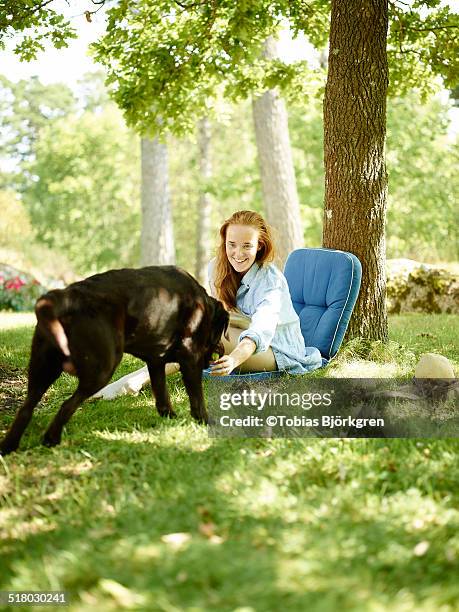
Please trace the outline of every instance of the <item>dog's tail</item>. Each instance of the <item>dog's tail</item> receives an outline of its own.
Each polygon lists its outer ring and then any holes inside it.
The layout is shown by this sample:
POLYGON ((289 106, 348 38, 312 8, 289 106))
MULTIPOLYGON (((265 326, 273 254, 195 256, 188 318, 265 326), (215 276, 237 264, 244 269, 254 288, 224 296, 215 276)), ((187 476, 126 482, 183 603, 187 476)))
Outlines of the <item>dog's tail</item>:
POLYGON ((53 343, 63 354, 65 358, 63 362, 63 370, 69 374, 76 375, 76 370, 71 358, 67 336, 63 327, 56 315, 53 302, 50 298, 45 295, 38 299, 35 308, 35 312, 37 319, 39 328, 50 338, 53 343))

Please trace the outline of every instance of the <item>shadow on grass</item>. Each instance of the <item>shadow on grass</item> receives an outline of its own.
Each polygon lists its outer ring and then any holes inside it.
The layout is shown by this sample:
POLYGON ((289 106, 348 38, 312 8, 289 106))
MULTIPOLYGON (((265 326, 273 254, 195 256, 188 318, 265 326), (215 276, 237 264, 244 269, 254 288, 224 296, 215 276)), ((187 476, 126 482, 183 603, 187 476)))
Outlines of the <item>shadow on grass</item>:
MULTIPOLYGON (((0 468, 0 528, 5 534, 1 540, 0 589, 68 589, 76 609, 209 610, 232 610, 243 607, 257 611, 363 609, 453 609, 458 598, 457 571, 459 518, 453 503, 459 487, 455 448, 449 441, 432 442, 429 448, 417 449, 414 441, 380 441, 286 440, 208 439, 204 428, 191 422, 187 397, 174 379, 169 383, 179 412, 176 420, 161 419, 155 411, 149 388, 138 397, 127 397, 111 402, 85 402, 69 423, 61 446, 51 451, 40 447, 40 439, 60 404, 71 392, 74 380, 63 377, 36 411, 20 447, 24 450, 7 458, 0 468), (420 451, 432 449, 429 457, 420 451)), ((4 426, 13 418, 9 410, 1 419, 4 426)))
MULTIPOLYGON (((103 431, 91 426, 89 415, 72 423, 63 446, 50 451, 35 448, 15 456, 8 469, 23 468, 22 483, 25 513, 17 519, 24 522, 25 534, 4 540, 0 589, 66 589, 74 600, 91 605, 160 610, 250 608, 256 610, 303 610, 368 609, 369 602, 385 606, 399 595, 408 609, 428 599, 443 581, 441 603, 452 605, 459 593, 452 576, 453 564, 444 551, 444 544, 456 535, 457 523, 434 525, 429 534, 430 550, 412 553, 424 536, 411 533, 396 511, 376 496, 379 484, 358 491, 332 475, 326 466, 314 465, 307 474, 304 461, 305 450, 316 442, 255 440, 207 440, 204 429, 182 420, 160 422, 154 432, 144 423, 127 432, 125 415, 110 409, 103 431), (27 533, 26 523, 38 517, 46 523, 27 533)), ((15 496, 13 481, 7 500, 15 496)))

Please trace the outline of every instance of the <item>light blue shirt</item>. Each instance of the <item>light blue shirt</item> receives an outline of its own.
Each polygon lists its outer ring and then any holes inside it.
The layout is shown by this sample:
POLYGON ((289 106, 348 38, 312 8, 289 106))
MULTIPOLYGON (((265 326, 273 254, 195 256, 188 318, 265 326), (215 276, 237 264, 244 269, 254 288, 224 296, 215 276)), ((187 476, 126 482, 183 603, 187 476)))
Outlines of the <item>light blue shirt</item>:
MULTIPOLYGON (((251 319, 250 327, 239 335, 239 341, 246 337, 252 339, 256 345, 255 353, 266 351, 270 346, 273 351, 278 368, 296 374, 302 374, 319 368, 322 364, 321 354, 316 347, 305 347, 298 316, 293 307, 287 282, 281 271, 271 263, 260 266, 256 261, 242 278, 241 283, 236 295, 236 303, 239 311, 251 319)), ((214 283, 214 270, 215 260, 211 260, 208 267, 209 281, 212 294, 216 294, 214 283)))

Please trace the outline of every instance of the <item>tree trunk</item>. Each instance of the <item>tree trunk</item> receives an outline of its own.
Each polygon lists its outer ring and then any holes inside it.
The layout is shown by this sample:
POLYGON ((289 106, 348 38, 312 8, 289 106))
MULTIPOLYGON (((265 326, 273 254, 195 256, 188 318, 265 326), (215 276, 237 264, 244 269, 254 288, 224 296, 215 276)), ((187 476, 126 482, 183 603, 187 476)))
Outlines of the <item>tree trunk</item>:
MULTIPOLYGON (((253 102, 253 114, 263 196, 267 221, 276 231, 277 262, 282 266, 285 262, 287 255, 293 250, 303 246, 303 233, 297 189, 288 128, 288 117, 285 103, 275 88, 267 91, 253 102)), ((271 59, 277 57, 277 43, 273 37, 269 37, 265 43, 264 56, 271 59)))
POLYGON ((141 266, 175 264, 175 257, 172 216, 169 188, 167 146, 156 139, 152 140, 144 138, 141 139, 142 204, 141 251, 140 261, 141 266))
POLYGON ((323 246, 353 252, 361 260, 363 271, 361 290, 349 328, 349 336, 358 336, 386 341, 388 336, 385 302, 386 285, 385 276, 385 237, 384 228, 386 212, 387 182, 384 151, 386 127, 386 100, 388 80, 387 52, 388 0, 332 0, 328 74, 324 103, 325 193, 323 246))
POLYGON ((200 170, 201 186, 198 204, 197 219, 197 242, 196 265, 196 279, 203 285, 207 285, 207 267, 209 259, 210 245, 211 205, 211 195, 206 191, 208 183, 212 175, 211 152, 211 128, 209 119, 206 117, 199 122, 198 129, 198 136, 200 156, 200 170))

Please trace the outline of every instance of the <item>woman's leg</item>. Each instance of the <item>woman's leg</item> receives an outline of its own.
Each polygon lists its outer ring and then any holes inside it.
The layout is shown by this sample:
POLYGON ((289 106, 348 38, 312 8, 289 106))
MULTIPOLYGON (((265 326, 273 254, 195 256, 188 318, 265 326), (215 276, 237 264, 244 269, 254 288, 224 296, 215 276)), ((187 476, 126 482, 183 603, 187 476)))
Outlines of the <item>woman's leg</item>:
POLYGON ((230 327, 237 328, 244 330, 250 328, 251 318, 239 312, 231 311, 229 314, 230 319, 229 323, 230 327))
MULTIPOLYGON (((238 370, 242 372, 249 372, 272 371, 277 370, 277 364, 272 349, 269 347, 267 351, 261 352, 251 356, 239 366, 238 370)), ((237 346, 239 337, 242 329, 236 327, 230 326, 228 330, 229 341, 222 337, 225 350, 225 354, 229 354, 237 346)))
MULTIPOLYGON (((144 385, 150 382, 150 379, 147 366, 133 372, 106 386, 93 395, 92 398, 97 399, 112 399, 119 396, 138 393, 144 385)), ((180 369, 179 364, 175 363, 168 363, 165 367, 166 375, 169 375, 178 372, 180 369)))

